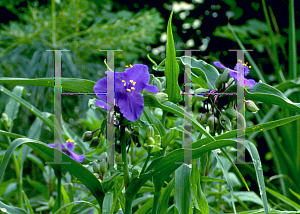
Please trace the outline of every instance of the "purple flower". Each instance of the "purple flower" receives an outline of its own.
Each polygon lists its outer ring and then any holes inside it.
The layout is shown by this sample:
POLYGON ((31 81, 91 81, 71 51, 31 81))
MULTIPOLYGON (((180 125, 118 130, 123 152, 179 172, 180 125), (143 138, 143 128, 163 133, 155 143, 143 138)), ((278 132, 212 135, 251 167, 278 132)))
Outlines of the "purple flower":
MULTIPOLYGON (((245 78, 245 76, 249 74, 249 68, 248 66, 244 64, 244 65, 240 62, 238 62, 235 67, 234 70, 230 69, 229 68, 229 72, 232 78, 234 78, 235 81, 237 81, 238 85, 245 86, 249 87, 249 88, 257 84, 253 79, 249 79, 245 78), (244 71, 244 82, 242 82, 242 79, 243 77, 241 73, 238 72, 243 70, 244 71)), ((224 66, 218 61, 213 63, 215 64, 214 65, 220 68, 226 69, 228 68, 224 66)))
POLYGON ((115 101, 124 117, 130 121, 134 122, 138 120, 141 115, 143 111, 144 105, 144 101, 143 96, 139 93, 144 89, 154 93, 160 92, 155 85, 148 85, 150 79, 150 75, 148 71, 148 66, 141 64, 136 64, 122 72, 119 73, 107 71, 105 72, 108 76, 101 79, 96 83, 94 87, 94 91, 96 95, 100 100, 95 100, 96 105, 103 108, 107 109, 108 106, 106 92, 107 94, 107 78, 111 78, 112 83, 114 77, 115 84, 114 88, 115 96, 115 101))
POLYGON ((54 148, 57 148, 59 145, 61 148, 63 153, 67 154, 69 156, 73 159, 76 160, 76 161, 81 163, 85 157, 85 155, 77 155, 72 151, 74 148, 76 144, 76 143, 73 144, 74 141, 69 139, 66 142, 66 146, 63 144, 57 143, 56 145, 52 144, 47 144, 50 146, 54 148))

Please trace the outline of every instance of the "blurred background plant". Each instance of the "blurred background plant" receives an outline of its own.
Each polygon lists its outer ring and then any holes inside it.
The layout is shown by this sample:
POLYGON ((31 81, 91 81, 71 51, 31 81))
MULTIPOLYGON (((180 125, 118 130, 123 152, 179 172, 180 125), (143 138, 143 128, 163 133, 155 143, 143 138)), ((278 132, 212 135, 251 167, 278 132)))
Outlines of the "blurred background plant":
MULTIPOLYGON (((103 62, 106 57, 106 52, 100 50, 108 50, 112 48, 124 51, 115 53, 115 64, 125 68, 126 64, 138 63, 140 55, 145 57, 145 46, 156 42, 155 36, 159 34, 163 20, 156 9, 144 10, 136 13, 126 10, 113 11, 113 1, 91 1, 87 0, 73 1, 50 1, 46 2, 32 1, 9 1, 1 0, 0 6, 6 8, 5 14, 13 13, 17 17, 14 21, 6 20, 6 24, 1 23, 0 50, 1 65, 0 70, 0 75, 5 77, 42 78, 54 76, 54 53, 45 50, 71 50, 62 53, 62 76, 67 77, 89 79, 95 81, 103 77, 106 67, 103 62)), ((62 100, 64 106, 63 113, 65 119, 75 121, 84 116, 87 109, 87 100, 82 96, 64 96, 62 100), (81 110, 76 115, 72 114, 76 108, 81 110), (71 103, 78 103, 78 106, 69 104, 71 103)), ((37 91, 36 87, 27 86, 31 92, 30 102, 35 106, 42 107, 44 111, 53 112, 53 89, 39 87, 37 91)), ((26 124, 30 121, 28 117, 29 111, 17 118, 26 124)), ((25 127, 16 127, 19 133, 26 133, 29 129, 25 127)), ((6 97, 1 96, 1 103, 5 103, 6 97)), ((3 111, 3 105, 0 105, 0 111, 3 111)), ((116 65, 117 71, 122 68, 116 65)), ((10 85, 5 85, 10 89, 10 85)))

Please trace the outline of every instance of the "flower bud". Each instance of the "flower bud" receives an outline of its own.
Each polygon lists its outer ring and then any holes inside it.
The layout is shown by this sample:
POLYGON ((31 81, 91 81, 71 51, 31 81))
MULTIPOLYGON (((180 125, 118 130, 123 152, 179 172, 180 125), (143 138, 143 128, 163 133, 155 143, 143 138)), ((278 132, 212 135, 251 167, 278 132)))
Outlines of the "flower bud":
POLYGON ((98 147, 99 143, 100 145, 101 139, 97 137, 94 137, 91 141, 90 146, 89 144, 89 148, 93 149, 97 147, 98 147))
POLYGON ((162 92, 157 92, 159 93, 154 94, 154 97, 158 99, 157 100, 161 103, 168 100, 168 95, 167 94, 162 92))
POLYGON ((197 116, 197 121, 202 125, 204 125, 206 123, 209 116, 209 114, 207 113, 202 113, 197 116))
POLYGON ((240 113, 238 111, 237 116, 237 128, 240 129, 244 129, 246 122, 244 116, 240 113))
POLYGON ((219 75, 216 80, 215 82, 215 86, 217 89, 221 89, 222 85, 221 79, 221 75, 219 75))
POLYGON ((219 75, 216 80, 215 82, 215 86, 219 91, 221 89, 223 84, 221 80, 221 75, 219 75))
POLYGON ((230 118, 230 119, 238 117, 237 116, 237 111, 232 107, 231 107, 225 110, 226 115, 230 118))
POLYGON ((155 143, 156 144, 154 145, 161 146, 161 136, 159 135, 155 135, 154 137, 155 143))
POLYGON ((121 154, 117 154, 115 160, 117 162, 121 163, 122 161, 122 155, 121 154))
POLYGON ((158 89, 160 92, 162 89, 162 85, 159 79, 155 77, 154 78, 152 82, 154 86, 155 85, 158 89))
POLYGON ((155 141, 153 137, 149 137, 146 141, 145 145, 146 144, 145 146, 154 145, 155 145, 155 141))
POLYGON ((154 137, 154 128, 152 126, 148 126, 146 130, 146 134, 147 138, 154 137))
POLYGON ((125 128, 125 135, 127 138, 131 136, 132 133, 133 132, 126 127, 125 128))
POLYGON ((91 141, 93 137, 93 132, 91 131, 87 131, 83 134, 82 139, 85 143, 86 142, 91 141))
POLYGON ((208 127, 209 126, 211 132, 213 132, 215 129, 218 123, 218 121, 217 117, 216 117, 213 115, 212 115, 208 118, 207 123, 208 127))
POLYGON ((226 117, 228 116, 222 114, 219 119, 221 126, 227 131, 231 130, 231 122, 229 118, 230 117, 226 117))
POLYGON ((253 101, 249 100, 248 100, 246 101, 245 102, 245 106, 248 111, 253 113, 257 113, 257 112, 259 109, 255 104, 253 101))
POLYGON ((221 82, 223 83, 227 83, 228 82, 230 78, 229 69, 226 69, 221 76, 221 82))
POLYGON ((101 163, 100 166, 100 171, 101 173, 105 173, 107 170, 108 166, 109 165, 105 163, 101 163))
POLYGON ((100 164, 96 163, 98 162, 94 160, 93 163, 93 169, 94 173, 96 173, 100 174, 100 164))
POLYGON ((10 128, 12 124, 12 122, 11 118, 8 118, 8 115, 6 113, 2 113, 2 118, 1 119, 4 125, 7 129, 11 129, 10 128))

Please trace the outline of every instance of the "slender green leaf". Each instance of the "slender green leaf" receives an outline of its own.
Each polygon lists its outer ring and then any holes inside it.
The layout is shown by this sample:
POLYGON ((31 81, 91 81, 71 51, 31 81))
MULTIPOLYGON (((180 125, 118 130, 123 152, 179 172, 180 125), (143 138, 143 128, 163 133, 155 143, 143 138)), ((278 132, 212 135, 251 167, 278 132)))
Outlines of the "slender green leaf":
POLYGON ((158 118, 151 114, 150 109, 146 107, 144 109, 144 114, 150 124, 152 124, 158 129, 161 136, 162 137, 166 134, 165 130, 161 122, 158 118))
POLYGON ((165 214, 167 212, 169 201, 170 195, 174 187, 175 181, 174 177, 168 184, 164 190, 163 191, 159 198, 158 208, 157 213, 160 214, 165 214))
POLYGON ((290 199, 279 193, 271 189, 266 187, 266 191, 275 197, 282 201, 291 206, 297 210, 300 210, 300 205, 290 199))
POLYGON ((190 206, 192 202, 191 194, 190 189, 190 179, 189 181, 191 170, 189 166, 185 164, 183 164, 176 170, 175 171, 175 188, 174 203, 177 208, 179 211, 179 213, 189 213, 190 206))
POLYGON ((269 104, 273 104, 288 108, 289 109, 294 111, 300 113, 300 103, 295 103, 289 100, 282 92, 275 88, 271 86, 264 83, 257 83, 257 84, 247 90, 245 90, 245 95, 246 99, 248 99, 256 101, 261 101, 269 104))
POLYGON ((300 88, 300 78, 296 78, 298 79, 288 80, 275 86, 274 87, 284 93, 287 89, 300 88))
MULTIPOLYGON (((209 212, 208 204, 204 193, 203 192, 201 188, 200 178, 200 174, 197 163, 192 165, 192 170, 190 178, 191 188, 192 198, 196 209, 202 214, 208 214, 209 212)), ((192 212, 191 208, 190 211, 191 212, 192 212)), ((203 177, 205 177, 204 175, 203 177)))
POLYGON ((88 204, 86 205, 92 206, 97 209, 98 212, 101 213, 102 213, 100 209, 94 204, 90 202, 86 201, 74 201, 76 202, 72 202, 64 206, 60 207, 61 208, 57 210, 54 214, 59 214, 64 208, 68 208, 67 207, 72 205, 73 206, 75 205, 73 204, 83 203, 88 204))
POLYGON ((126 191, 126 195, 134 195, 142 186, 142 185, 154 175, 156 175, 159 173, 165 177, 173 173, 181 164, 177 163, 182 163, 189 160, 190 158, 195 159, 199 158, 203 154, 214 149, 225 147, 230 145, 232 146, 236 144, 236 139, 221 140, 208 143, 197 149, 192 149, 192 157, 184 157, 185 150, 191 150, 186 148, 184 149, 178 149, 171 152, 163 158, 157 158, 157 160, 154 160, 147 169, 148 172, 143 174, 138 177, 134 178, 129 185, 126 191))
POLYGON ((107 192, 109 193, 106 193, 104 198, 103 205, 103 213, 110 213, 113 208, 112 206, 113 202, 113 193, 111 192, 107 192))
POLYGON ((191 70, 194 75, 192 78, 192 82, 194 78, 194 76, 201 80, 202 81, 203 80, 205 84, 201 85, 200 86, 207 89, 208 88, 211 90, 216 90, 215 86, 215 82, 219 74, 218 70, 213 66, 209 64, 202 60, 196 60, 195 58, 188 56, 177 57, 181 60, 179 61, 185 66, 189 66, 187 67, 192 68, 191 70), (187 64, 186 61, 187 58, 191 63, 192 64, 187 64))
POLYGON ((29 214, 34 214, 34 212, 31 205, 25 192, 22 190, 22 192, 24 199, 26 205, 29 212, 29 214))
POLYGON ((293 79, 297 78, 297 64, 298 66, 297 59, 297 45, 296 34, 295 17, 294 0, 289 0, 289 70, 290 78, 293 79))
POLYGON ((45 115, 43 112, 41 112, 36 108, 28 102, 25 100, 17 96, 2 86, 0 84, 0 91, 4 92, 6 94, 18 102, 26 108, 31 112, 38 117, 53 131, 54 131, 54 123, 49 119, 45 115))
POLYGON ((233 186, 230 179, 229 178, 228 174, 229 174, 228 172, 223 165, 223 164, 219 156, 216 151, 212 150, 214 151, 212 151, 217 159, 218 162, 221 167, 221 169, 228 185, 230 190, 231 198, 232 205, 233 207, 234 213, 236 213, 236 210, 234 202, 233 187, 233 186))
POLYGON ((24 210, 16 207, 15 207, 7 205, 0 201, 0 211, 3 211, 4 213, 19 214, 27 214, 29 213, 24 210))
POLYGON ((169 100, 174 103, 177 103, 182 100, 182 98, 180 94, 180 89, 178 83, 179 72, 179 68, 178 64, 176 60, 176 55, 173 37, 172 31, 172 27, 171 23, 173 11, 172 11, 168 22, 167 31, 167 38, 166 57, 165 74, 167 83, 166 86, 166 92, 168 95, 169 100))
POLYGON ((264 210, 266 214, 270 213, 269 212, 269 208, 267 199, 266 190, 264 179, 263 171, 261 162, 259 154, 257 149, 253 143, 246 140, 246 141, 241 142, 243 143, 250 154, 251 157, 253 161, 256 174, 258 182, 259 190, 263 203, 264 210))
MULTIPOLYGON (((62 156, 62 163, 71 162, 71 164, 50 165, 53 167, 58 167, 64 169, 68 171, 79 180, 90 190, 92 194, 97 200, 102 209, 102 205, 105 193, 104 192, 100 182, 98 180, 88 169, 84 167, 79 163, 71 158, 67 155, 61 152, 62 156)), ((5 170, 8 164, 10 158, 16 148, 21 145, 25 144, 29 146, 40 155, 48 162, 54 162, 54 149, 46 144, 32 139, 24 138, 21 138, 14 140, 8 148, 2 161, 0 165, 0 182, 4 175, 5 170)))
MULTIPOLYGON (((17 115, 19 111, 20 103, 13 99, 14 98, 9 98, 9 100, 5 107, 5 111, 4 112, 8 117, 12 124, 10 125, 13 126, 13 120, 16 119, 17 115)), ((17 97, 21 98, 22 96, 22 94, 28 95, 24 87, 22 86, 15 86, 12 92, 11 93, 15 95, 17 97)), ((1 91, 1 87, 0 89, 1 91)))
POLYGON ((169 112, 173 113, 173 114, 177 115, 182 118, 185 118, 185 115, 189 115, 190 116, 192 121, 192 125, 198 129, 199 131, 210 139, 214 140, 214 139, 203 126, 199 124, 197 120, 196 120, 183 109, 171 102, 167 101, 161 103, 153 96, 144 96, 144 105, 146 106, 157 107, 169 112))
MULTIPOLYGON (((86 92, 87 93, 94 93, 93 88, 95 84, 96 83, 90 80, 73 78, 61 78, 62 82, 62 92, 67 92, 82 93, 86 92)), ((5 83, 9 84, 28 85, 38 86, 49 87, 54 87, 54 78, 37 78, 33 79, 29 78, 16 78, 4 77, 0 77, 0 83, 5 83)), ((96 99, 96 96, 92 96, 95 97, 96 99)))
POLYGON ((0 134, 3 135, 10 137, 14 139, 19 138, 26 138, 26 136, 21 135, 9 132, 8 132, 1 130, 0 129, 0 134))
POLYGON ((262 4, 264 13, 267 23, 268 28, 268 32, 271 42, 272 47, 273 55, 275 66, 275 71, 277 75, 278 78, 282 80, 280 81, 283 82, 285 81, 284 77, 281 76, 279 72, 280 72, 280 65, 278 57, 277 47, 276 47, 274 34, 272 28, 269 17, 267 9, 265 2, 265 0, 262 0, 262 4))
MULTIPOLYGON (((272 104, 287 108, 296 112, 300 113, 300 103, 295 103, 288 99, 282 92, 275 88, 267 84, 263 83, 257 83, 257 84, 246 90, 245 91, 245 99, 247 100, 260 101, 268 104, 272 104)), ((229 95, 224 95, 220 97, 220 102, 224 103, 225 104, 236 98, 233 97, 235 96, 229 95)), ((230 87, 226 92, 236 92, 237 90, 237 86, 230 87)))
MULTIPOLYGON (((66 193, 66 189, 64 185, 62 183, 61 186, 61 191, 63 198, 65 206, 66 205, 70 203, 71 203, 70 199, 67 192, 66 193)), ((74 206, 74 205, 72 206, 68 206, 64 212, 66 214, 71 214, 72 207, 74 206)))
POLYGON ((145 214, 152 208, 153 202, 153 197, 151 198, 143 205, 133 214, 145 214))

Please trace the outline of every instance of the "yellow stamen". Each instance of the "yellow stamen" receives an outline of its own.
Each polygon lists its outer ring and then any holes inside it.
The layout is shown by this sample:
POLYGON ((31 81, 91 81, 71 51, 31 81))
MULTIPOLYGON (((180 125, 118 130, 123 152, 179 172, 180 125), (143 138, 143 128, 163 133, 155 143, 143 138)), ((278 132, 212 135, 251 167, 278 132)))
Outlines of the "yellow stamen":
POLYGON ((135 90, 135 88, 133 87, 130 88, 133 90, 135 90))
POLYGON ((130 92, 131 90, 132 89, 128 89, 126 90, 130 92))
POLYGON ((137 84, 135 83, 137 82, 133 82, 133 85, 137 84))
POLYGON ((251 66, 248 67, 251 68, 251 66))
POLYGON ((74 140, 69 139, 65 142, 74 142, 74 140))
POLYGON ((73 144, 76 145, 76 143, 73 144))
POLYGON ((126 86, 126 83, 124 83, 124 86, 126 86))
POLYGON ((125 82, 123 79, 122 82, 125 82))
POLYGON ((131 83, 133 83, 133 80, 130 80, 131 83))
POLYGON ((132 67, 131 63, 129 66, 132 67))

